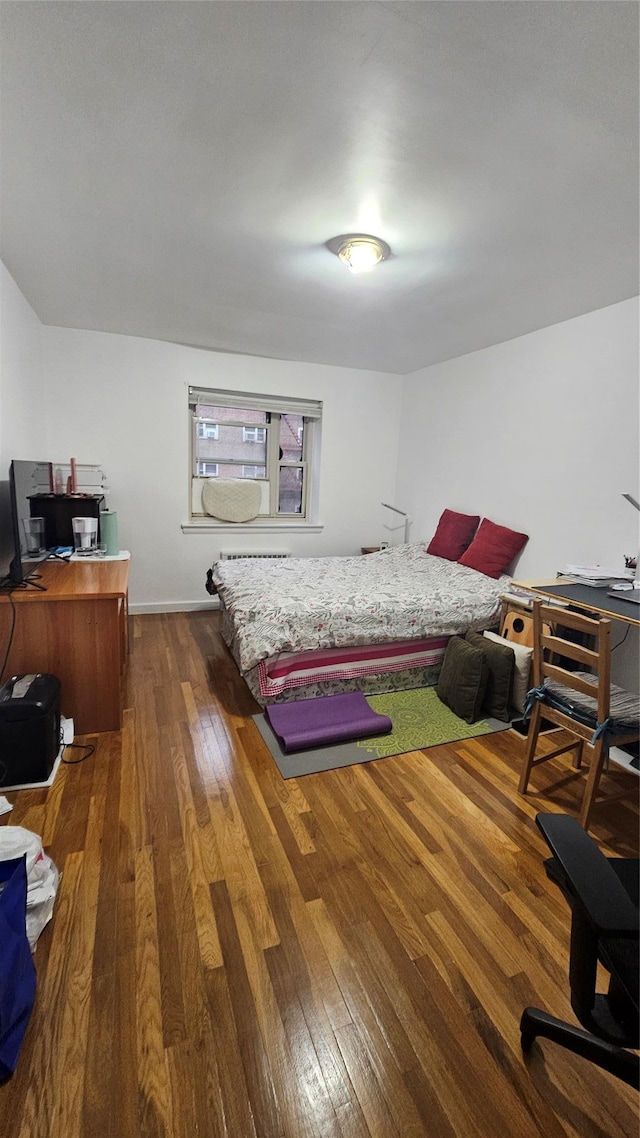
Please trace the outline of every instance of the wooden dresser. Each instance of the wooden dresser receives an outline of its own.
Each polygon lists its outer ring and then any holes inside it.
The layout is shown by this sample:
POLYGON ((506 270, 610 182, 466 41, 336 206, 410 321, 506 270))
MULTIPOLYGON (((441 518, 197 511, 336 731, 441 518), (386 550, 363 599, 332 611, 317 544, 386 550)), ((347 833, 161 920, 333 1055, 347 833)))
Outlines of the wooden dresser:
POLYGON ((12 642, 2 680, 17 674, 43 672, 56 674, 61 682, 61 713, 74 719, 75 734, 85 734, 120 729, 122 721, 122 684, 128 649, 128 581, 130 564, 128 560, 47 561, 37 567, 38 581, 47 590, 17 589, 9 596, 0 593, 0 660, 4 659, 11 634, 13 615, 11 601, 15 606, 15 624, 12 642))

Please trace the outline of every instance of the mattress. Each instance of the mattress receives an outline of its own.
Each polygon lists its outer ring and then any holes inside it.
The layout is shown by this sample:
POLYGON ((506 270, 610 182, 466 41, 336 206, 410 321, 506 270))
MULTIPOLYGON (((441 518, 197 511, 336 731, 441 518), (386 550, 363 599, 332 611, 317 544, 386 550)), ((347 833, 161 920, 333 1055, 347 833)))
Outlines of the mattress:
MULTIPOLYGON (((300 663, 293 654, 323 650, 397 645, 401 654, 405 641, 412 641, 423 650, 425 641, 441 640, 457 633, 491 627, 497 623, 501 594, 507 590, 511 578, 503 576, 496 580, 474 570, 426 553, 423 543, 396 546, 367 556, 282 559, 243 559, 215 562, 211 578, 224 608, 222 631, 242 674, 246 676, 264 662, 263 683, 280 682, 284 691, 300 663)), ((308 661, 313 667, 374 669, 375 660, 363 658, 332 656, 308 661)))

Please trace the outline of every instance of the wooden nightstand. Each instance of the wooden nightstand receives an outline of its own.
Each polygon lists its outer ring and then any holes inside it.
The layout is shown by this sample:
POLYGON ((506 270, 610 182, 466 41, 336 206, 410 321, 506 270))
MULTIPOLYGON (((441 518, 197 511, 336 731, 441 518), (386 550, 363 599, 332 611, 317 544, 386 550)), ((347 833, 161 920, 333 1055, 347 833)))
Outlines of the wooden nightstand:
POLYGON ((362 555, 374 553, 380 551, 380 546, 369 546, 367 547, 361 547, 361 553, 362 555))

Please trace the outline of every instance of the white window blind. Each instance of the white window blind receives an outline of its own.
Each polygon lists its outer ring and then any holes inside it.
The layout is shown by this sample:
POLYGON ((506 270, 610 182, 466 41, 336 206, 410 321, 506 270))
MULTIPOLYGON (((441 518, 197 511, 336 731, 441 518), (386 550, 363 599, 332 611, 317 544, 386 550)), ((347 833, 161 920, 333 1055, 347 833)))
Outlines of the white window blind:
POLYGON ((310 419, 320 419, 322 415, 322 402, 294 397, 259 395, 254 393, 237 392, 215 389, 202 389, 189 386, 189 405, 205 404, 233 408, 240 406, 248 409, 281 414, 300 415, 310 419))

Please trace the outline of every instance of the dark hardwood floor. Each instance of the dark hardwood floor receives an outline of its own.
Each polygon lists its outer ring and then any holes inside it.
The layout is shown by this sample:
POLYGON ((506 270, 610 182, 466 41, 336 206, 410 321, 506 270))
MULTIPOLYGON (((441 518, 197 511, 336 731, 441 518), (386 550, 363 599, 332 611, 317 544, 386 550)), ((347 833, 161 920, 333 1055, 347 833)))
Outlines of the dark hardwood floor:
MULTIPOLYGON (((533 792, 524 799, 515 792, 524 740, 509 732, 283 782, 250 716, 258 710, 219 637, 215 613, 134 617, 124 730, 95 737, 96 753, 82 764, 62 766, 51 790, 9 794, 15 810, 0 821, 38 831, 62 874, 56 910, 37 947, 38 998, 15 1076, 0 1091, 1 1138, 381 1138, 563 1138, 629 1138, 638 1132, 638 1097, 626 1086, 550 1043, 536 1044, 526 1065, 520 1053, 518 1023, 523 1006, 533 1003, 571 1020, 567 976, 569 913, 541 867, 547 850, 533 822, 538 809, 577 811, 579 774, 557 759, 534 771, 533 792)), ((638 856, 638 778, 614 768, 602 781, 604 801, 595 808, 592 833, 610 854, 638 856)))

